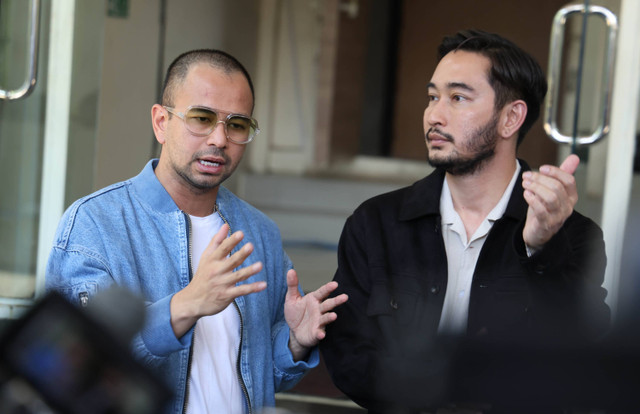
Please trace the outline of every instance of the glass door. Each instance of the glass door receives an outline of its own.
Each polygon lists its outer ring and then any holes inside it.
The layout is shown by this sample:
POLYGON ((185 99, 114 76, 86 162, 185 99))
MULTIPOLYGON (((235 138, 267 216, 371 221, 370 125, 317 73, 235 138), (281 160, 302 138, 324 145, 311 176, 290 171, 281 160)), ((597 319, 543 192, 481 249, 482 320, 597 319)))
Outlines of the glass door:
POLYGON ((5 0, 0 2, 0 88, 5 96, 0 101, 0 198, 0 296, 5 298, 22 299, 34 297, 39 216, 46 94, 46 80, 48 56, 46 47, 38 47, 39 51, 35 50, 31 41, 34 36, 40 45, 47 43, 50 8, 48 1, 41 5, 36 1, 5 0), (24 83, 30 83, 31 72, 30 68, 35 62, 39 68, 34 88, 27 94, 18 93, 24 83), (32 19, 33 14, 39 14, 40 18, 32 19))
POLYGON ((640 133, 638 100, 640 96, 640 51, 637 40, 640 35, 640 4, 632 0, 589 0, 572 2, 558 12, 553 26, 549 69, 550 85, 545 114, 545 128, 548 134, 561 143, 558 159, 559 163, 571 152, 577 153, 583 161, 575 174, 580 198, 576 209, 599 223, 603 229, 608 261, 604 286, 608 292, 607 301, 611 308, 614 320, 627 319, 637 313, 640 283, 640 262, 631 247, 639 242, 640 180, 636 142, 640 133), (589 11, 585 20, 584 9, 589 11), (563 31, 564 37, 556 34, 563 31))
POLYGON ((98 2, 76 2, 72 0, 1 0, 0 5, 0 280, 0 319, 16 317, 43 292, 44 269, 56 226, 65 206, 65 193, 88 192, 87 185, 91 177, 91 169, 83 165, 83 180, 73 173, 82 162, 91 162, 95 148, 97 100, 99 86, 105 4, 98 2), (27 93, 20 93, 24 85, 34 86, 27 93), (34 36, 39 47, 35 50, 33 43, 34 36), (32 61, 38 64, 32 70, 32 61))

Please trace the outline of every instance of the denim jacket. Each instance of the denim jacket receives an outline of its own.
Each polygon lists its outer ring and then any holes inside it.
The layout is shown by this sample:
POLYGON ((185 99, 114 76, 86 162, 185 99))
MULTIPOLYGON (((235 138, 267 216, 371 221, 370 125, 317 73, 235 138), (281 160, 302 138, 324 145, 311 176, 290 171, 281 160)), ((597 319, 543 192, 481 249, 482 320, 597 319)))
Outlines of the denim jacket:
MULTIPOLYGON (((187 286, 192 276, 190 252, 190 223, 187 214, 180 210, 153 173, 158 160, 150 160, 137 177, 107 187, 77 201, 67 209, 59 224, 46 270, 46 289, 59 291, 69 300, 79 305, 101 290, 115 283, 143 297, 146 303, 146 320, 143 328, 133 341, 133 354, 153 371, 164 377, 175 394, 168 413, 181 413, 185 409, 193 328, 180 338, 176 338, 170 322, 170 302, 173 294, 187 286)), ((264 280, 268 289, 235 299, 241 320, 241 346, 237 368, 241 376, 249 413, 260 411, 262 406, 275 406, 275 392, 289 389, 298 382, 307 371, 318 364, 318 352, 315 348, 306 361, 294 362, 288 347, 289 329, 284 318, 284 303, 286 291, 286 273, 293 265, 283 250, 278 227, 261 212, 238 198, 221 186, 217 198, 218 211, 234 232, 242 229, 244 238, 234 251, 251 241, 255 249, 241 268, 261 260, 264 269, 241 284, 264 280)))

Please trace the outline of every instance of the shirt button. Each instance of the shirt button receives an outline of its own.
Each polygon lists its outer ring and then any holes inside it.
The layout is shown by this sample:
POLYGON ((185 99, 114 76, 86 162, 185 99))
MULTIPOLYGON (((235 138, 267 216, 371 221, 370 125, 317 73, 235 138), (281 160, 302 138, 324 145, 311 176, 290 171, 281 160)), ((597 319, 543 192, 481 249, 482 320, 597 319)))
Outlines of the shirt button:
POLYGON ((440 290, 440 287, 436 285, 430 288, 430 292, 433 294, 438 294, 440 290))

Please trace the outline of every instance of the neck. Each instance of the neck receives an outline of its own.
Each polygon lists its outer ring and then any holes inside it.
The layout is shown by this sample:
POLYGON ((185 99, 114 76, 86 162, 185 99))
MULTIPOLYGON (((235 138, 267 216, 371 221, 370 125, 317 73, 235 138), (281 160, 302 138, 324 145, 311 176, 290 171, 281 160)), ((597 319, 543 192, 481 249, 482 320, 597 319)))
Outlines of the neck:
POLYGON ((204 217, 210 215, 215 212, 217 194, 218 186, 214 189, 210 190, 206 193, 200 193, 196 194, 192 192, 188 192, 188 194, 180 194, 180 192, 169 192, 174 201, 179 208, 186 213, 192 216, 204 217))
POLYGON ((497 158, 488 163, 480 170, 472 174, 461 176, 457 176, 447 173, 447 182, 450 190, 454 208, 463 221, 468 237, 471 237, 478 227, 500 200, 512 178, 517 166, 517 160, 513 155, 510 159, 506 158, 502 160, 497 158))
POLYGON ((171 174, 159 164, 156 168, 155 173, 160 182, 176 204, 181 210, 189 215, 203 217, 210 215, 215 211, 215 207, 219 186, 206 189, 198 189, 185 182, 184 178, 176 174, 171 174))
POLYGON ((470 211, 486 212, 487 215, 499 201, 512 178, 517 166, 517 161, 514 157, 503 162, 491 162, 486 164, 481 170, 469 175, 459 176, 447 173, 447 180, 452 196, 454 207, 460 207, 470 211))

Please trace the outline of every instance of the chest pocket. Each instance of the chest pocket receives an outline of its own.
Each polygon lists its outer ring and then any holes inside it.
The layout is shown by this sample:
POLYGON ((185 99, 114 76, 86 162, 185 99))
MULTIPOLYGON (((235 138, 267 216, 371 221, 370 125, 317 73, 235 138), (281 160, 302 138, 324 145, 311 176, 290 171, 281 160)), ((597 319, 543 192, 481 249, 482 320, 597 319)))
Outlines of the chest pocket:
POLYGON ((422 290, 417 280, 410 277, 401 277, 395 275, 392 277, 394 285, 392 289, 387 283, 374 284, 372 287, 367 308, 367 315, 370 317, 389 317, 395 322, 400 325, 407 325, 416 319, 417 305, 420 299, 422 290))
POLYGON ((502 277, 486 285, 478 283, 477 293, 473 308, 470 307, 470 332, 487 331, 492 335, 501 335, 505 334, 514 335, 520 330, 527 330, 530 316, 529 309, 531 301, 528 286, 526 280, 520 277, 502 277))

